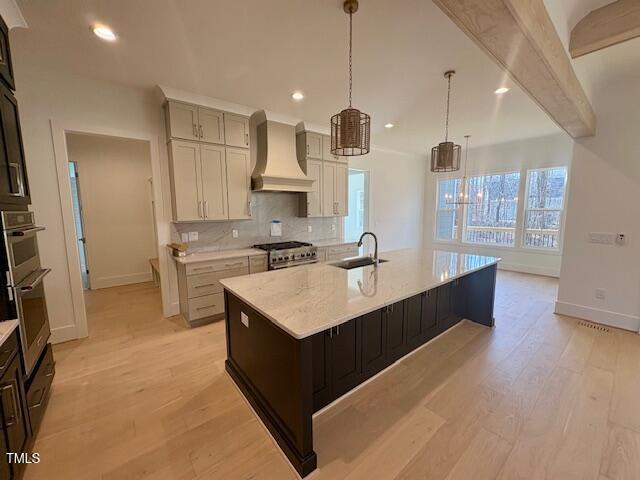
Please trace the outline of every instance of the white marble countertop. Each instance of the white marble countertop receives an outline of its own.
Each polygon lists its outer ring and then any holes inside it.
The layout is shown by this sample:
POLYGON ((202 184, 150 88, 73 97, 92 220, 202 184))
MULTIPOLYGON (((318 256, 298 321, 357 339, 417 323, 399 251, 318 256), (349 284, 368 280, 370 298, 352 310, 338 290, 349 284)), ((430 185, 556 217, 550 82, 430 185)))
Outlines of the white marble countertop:
POLYGON ((9 320, 0 322, 0 344, 1 346, 10 335, 19 325, 18 320, 9 320))
POLYGON ((436 250, 420 250, 409 249, 381 253, 379 257, 388 261, 375 268, 371 266, 346 270, 333 266, 329 263, 320 263, 220 280, 223 286, 294 337, 299 339, 304 338, 357 317, 446 283, 460 277, 498 262, 500 258, 436 250))
POLYGON ((190 253, 183 257, 179 257, 171 256, 177 263, 186 264, 210 261, 233 258, 241 257, 265 255, 268 253, 263 250, 252 248, 246 248, 244 249, 235 249, 190 253))

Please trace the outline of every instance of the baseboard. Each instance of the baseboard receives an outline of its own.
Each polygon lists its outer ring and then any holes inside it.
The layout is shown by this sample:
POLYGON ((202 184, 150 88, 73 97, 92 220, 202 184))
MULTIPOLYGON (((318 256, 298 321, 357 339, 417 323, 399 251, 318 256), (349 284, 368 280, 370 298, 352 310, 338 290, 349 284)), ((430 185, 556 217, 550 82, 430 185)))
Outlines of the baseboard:
POLYGON ((138 283, 149 282, 153 279, 151 272, 142 272, 138 273, 106 277, 100 277, 95 279, 91 278, 91 289, 96 289, 107 288, 138 283))
POLYGON ((518 264, 507 263, 503 261, 498 263, 498 269, 503 270, 524 273, 546 276, 559 278, 560 274, 559 269, 533 266, 518 264))
POLYGON ((591 307, 564 302, 556 301, 555 306, 555 313, 558 314, 574 317, 631 331, 636 333, 640 331, 640 317, 631 315, 608 311, 591 307))
POLYGON ((68 326, 52 328, 51 332, 50 343, 55 344, 61 343, 80 338, 78 335, 77 330, 75 325, 66 325, 68 326))

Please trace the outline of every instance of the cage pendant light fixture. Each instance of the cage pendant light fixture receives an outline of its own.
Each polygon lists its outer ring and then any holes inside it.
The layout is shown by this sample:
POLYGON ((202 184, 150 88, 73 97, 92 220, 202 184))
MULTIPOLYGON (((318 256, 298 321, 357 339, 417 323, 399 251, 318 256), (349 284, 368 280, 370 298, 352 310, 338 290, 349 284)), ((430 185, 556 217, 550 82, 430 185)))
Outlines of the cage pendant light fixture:
POLYGON ((460 167, 461 146, 448 141, 451 85, 451 78, 456 72, 452 70, 448 70, 444 75, 448 82, 445 133, 445 140, 437 146, 433 147, 431 151, 431 172, 445 172, 458 171, 460 167))
POLYGON ((343 9, 349 16, 349 106, 331 118, 331 153, 338 156, 355 156, 368 154, 370 150, 370 116, 364 112, 352 107, 352 43, 353 34, 352 21, 353 15, 358 9, 358 0, 345 0, 343 4, 343 9))
POLYGON ((467 180, 468 156, 470 135, 465 135, 466 144, 465 147, 465 158, 464 175, 461 181, 460 191, 458 192, 457 196, 452 194, 445 194, 445 200, 447 205, 472 205, 481 199, 482 195, 479 191, 476 198, 470 198, 468 191, 469 186, 467 180))

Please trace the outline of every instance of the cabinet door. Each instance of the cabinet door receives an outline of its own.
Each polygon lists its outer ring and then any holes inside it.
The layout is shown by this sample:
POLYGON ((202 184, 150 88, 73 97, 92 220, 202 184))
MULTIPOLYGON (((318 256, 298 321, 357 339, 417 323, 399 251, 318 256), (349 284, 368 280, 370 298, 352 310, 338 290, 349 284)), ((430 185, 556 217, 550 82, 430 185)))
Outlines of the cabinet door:
POLYGON ((437 334, 437 289, 433 289, 421 294, 422 305, 421 312, 421 326, 423 338, 423 342, 434 338, 437 334))
POLYGON ((0 76, 10 89, 15 90, 15 85, 9 40, 8 27, 1 17, 0 19, 0 76))
POLYGON ((171 141, 171 179, 174 221, 198 221, 203 219, 203 204, 202 206, 200 147, 197 143, 178 141, 171 141))
POLYGON ((407 317, 406 336, 407 350, 411 350, 422 344, 424 340, 424 334, 422 324, 422 295, 416 295, 405 300, 406 316, 407 317))
POLYGON ((323 162, 322 187, 322 212, 324 217, 331 217, 336 216, 335 192, 337 169, 337 164, 330 162, 323 162))
POLYGON ((335 199, 336 207, 336 212, 338 216, 344 216, 348 215, 348 167, 343 164, 337 164, 336 169, 335 199))
POLYGON ((323 148, 322 135, 314 133, 306 132, 305 136, 306 142, 306 154, 307 158, 312 158, 321 160, 323 157, 323 148))
POLYGON ((211 220, 228 220, 227 178, 225 152, 225 148, 221 146, 209 145, 204 144, 200 146, 203 212, 204 219, 211 220))
POLYGON ((387 307, 386 318, 386 335, 387 365, 399 359, 407 352, 406 343, 407 339, 406 332, 407 325, 405 311, 405 302, 398 302, 387 307))
POLYGON ((10 91, 5 86, 0 84, 1 101, 0 101, 2 141, 0 156, 0 199, 3 203, 11 203, 26 204, 30 203, 28 182, 26 171, 24 149, 22 139, 17 101, 10 91))
POLYGON ((329 136, 323 135, 322 138, 322 159, 328 161, 336 161, 337 157, 332 154, 330 150, 331 150, 331 137, 329 136))
POLYGON ((306 211, 308 217, 322 217, 322 179, 323 165, 321 161, 313 160, 306 160, 306 175, 314 181, 312 191, 306 194, 306 211))
POLYGON ((244 148, 249 148, 250 143, 249 134, 249 120, 247 117, 235 114, 225 113, 224 116, 224 122, 225 144, 229 146, 244 148))
POLYGON ((446 330, 453 325, 452 321, 453 313, 451 307, 451 294, 452 284, 448 283, 437 288, 437 316, 438 330, 441 332, 446 330))
MULTIPOLYGON (((7 454, 9 451, 4 433, 4 429, 0 429, 0 479, 11 479, 11 468, 8 462, 7 454)), ((0 413, 0 421, 4 426, 4 420, 0 413)))
POLYGON ((199 139, 204 142, 219 144, 224 144, 224 137, 225 139, 223 112, 216 110, 202 107, 198 107, 199 139))
POLYGON ((23 407, 23 401, 24 395, 22 385, 21 369, 18 356, 16 356, 0 381, 0 408, 2 409, 3 427, 6 436, 9 451, 18 453, 24 451, 28 435, 28 418, 26 418, 23 407))
POLYGON ((452 282, 451 301, 451 305, 452 315, 458 319, 463 319, 466 315, 467 308, 466 299, 466 291, 465 284, 468 277, 464 277, 457 279, 452 282))
POLYGON ((312 338, 312 373, 313 395, 313 412, 318 411, 332 401, 331 362, 331 341, 332 337, 329 331, 325 331, 315 334, 312 338))
POLYGON ((361 323, 361 318, 356 318, 335 328, 331 341, 331 372, 333 389, 332 398, 337 398, 350 390, 360 382, 362 377, 362 363, 361 350, 362 346, 361 323))
POLYGON ((178 102, 168 101, 168 137, 190 140, 199 140, 198 106, 178 102))
POLYGON ((362 369, 365 378, 369 378, 383 369, 386 365, 386 357, 387 339, 386 324, 387 308, 366 314, 362 318, 362 369))
POLYGON ((251 218, 250 193, 250 185, 251 179, 249 150, 233 148, 226 148, 227 180, 227 189, 228 201, 229 219, 246 219, 251 218))

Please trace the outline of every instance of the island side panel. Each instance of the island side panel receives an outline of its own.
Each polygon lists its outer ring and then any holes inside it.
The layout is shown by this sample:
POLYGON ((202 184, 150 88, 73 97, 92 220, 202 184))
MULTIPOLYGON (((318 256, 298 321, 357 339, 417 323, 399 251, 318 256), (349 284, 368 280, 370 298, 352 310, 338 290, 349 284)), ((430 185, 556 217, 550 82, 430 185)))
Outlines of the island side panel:
POLYGON ((465 277, 466 311, 465 318, 486 326, 492 327, 495 325, 494 312, 495 293, 497 272, 497 265, 494 264, 470 274, 465 277))
POLYGON ((311 338, 298 340, 281 329, 230 292, 225 289, 227 352, 226 369, 298 472, 303 477, 315 469, 317 461, 313 446, 312 417, 312 349, 311 338))

